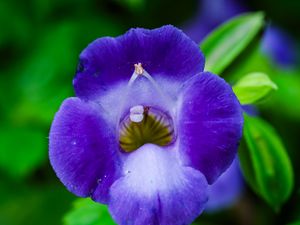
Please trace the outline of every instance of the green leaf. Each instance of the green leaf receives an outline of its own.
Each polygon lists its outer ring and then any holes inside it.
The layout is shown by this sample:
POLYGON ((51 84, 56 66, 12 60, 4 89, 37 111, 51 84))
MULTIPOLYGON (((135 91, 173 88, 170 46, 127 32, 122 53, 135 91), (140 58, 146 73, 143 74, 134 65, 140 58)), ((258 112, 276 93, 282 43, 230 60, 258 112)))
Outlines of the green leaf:
POLYGON ((92 200, 88 198, 86 199, 77 199, 74 203, 73 209, 66 214, 64 218, 64 225, 116 225, 112 219, 107 209, 106 205, 103 205, 92 201, 92 200))
POLYGON ((12 182, 11 180, 1 176, 0 195, 0 225, 22 225, 26 224, 35 225, 59 225, 64 213, 68 210, 70 203, 74 200, 74 196, 64 188, 63 189, 59 182, 54 183, 48 182, 43 183, 40 179, 37 186, 36 182, 35 185, 29 182, 12 182))
POLYGON ((239 156, 243 172, 246 180, 255 192, 259 195, 270 205, 277 211, 280 209, 281 204, 285 202, 290 196, 293 186, 293 172, 291 163, 287 153, 278 135, 272 127, 266 122, 261 119, 244 115, 245 120, 244 125, 244 132, 245 142, 242 143, 242 147, 239 152, 239 156))
POLYGON ((0 25, 1 29, 0 36, 0 46, 2 47, 9 42, 13 43, 19 47, 20 44, 25 44, 28 40, 32 31, 32 27, 33 27, 30 23, 30 18, 26 15, 25 10, 22 6, 22 4, 17 4, 13 1, 0 1, 0 25))
POLYGON ((249 13, 238 16, 234 18, 228 22, 222 25, 207 36, 200 46, 205 56, 206 60, 205 66, 205 70, 212 72, 216 74, 221 74, 236 58, 251 42, 259 33, 262 29, 264 25, 264 18, 263 13, 259 12, 254 13, 249 13))
POLYGON ((291 118, 291 119, 299 121, 300 119, 300 106, 299 102, 300 96, 300 77, 298 71, 292 72, 294 73, 283 71, 278 71, 272 78, 278 86, 278 91, 275 92, 270 99, 264 106, 266 111, 271 110, 273 114, 277 114, 279 116, 283 116, 291 118))
POLYGON ((17 179, 27 175, 34 169, 42 164, 46 160, 47 156, 47 143, 48 141, 43 131, 37 130, 30 128, 22 128, 16 127, 12 128, 4 127, 0 129, 0 168, 12 177, 17 179))
POLYGON ((47 125, 51 123, 54 114, 58 109, 62 101, 66 98, 73 95, 72 80, 76 71, 76 67, 78 62, 78 55, 86 45, 97 37, 110 34, 115 34, 115 26, 111 25, 111 22, 106 21, 104 27, 100 21, 89 23, 89 20, 76 21, 64 21, 49 27, 44 31, 34 49, 25 62, 17 68, 18 77, 15 90, 18 90, 21 97, 20 101, 11 113, 12 119, 20 122, 35 121, 47 125))
POLYGON ((300 225, 300 220, 292 223, 287 224, 289 225, 300 225))
POLYGON ((237 96, 241 104, 251 104, 256 103, 268 96, 273 90, 277 90, 277 87, 275 83, 271 81, 271 80, 266 74, 258 72, 254 73, 251 73, 243 77, 233 86, 233 90, 234 92, 237 96))
POLYGON ((12 120, 23 122, 24 121, 37 121, 48 125, 51 121, 55 112, 56 112, 63 99, 73 94, 71 83, 74 72, 77 62, 78 52, 75 46, 75 26, 71 23, 64 22, 57 26, 49 28, 40 39, 35 49, 27 59, 21 67, 16 85, 21 97, 20 101, 16 107, 11 113, 12 120))
POLYGON ((222 76, 226 78, 226 80, 230 82, 235 83, 240 79, 246 74, 247 74, 259 71, 269 75, 272 78, 274 74, 274 68, 267 56, 262 52, 261 41, 256 39, 252 44, 251 42, 251 47, 247 48, 234 62, 234 63, 229 66, 223 73, 222 71, 222 76))
POLYGON ((114 0, 118 3, 126 7, 127 7, 132 10, 139 10, 145 6, 145 0, 114 0))

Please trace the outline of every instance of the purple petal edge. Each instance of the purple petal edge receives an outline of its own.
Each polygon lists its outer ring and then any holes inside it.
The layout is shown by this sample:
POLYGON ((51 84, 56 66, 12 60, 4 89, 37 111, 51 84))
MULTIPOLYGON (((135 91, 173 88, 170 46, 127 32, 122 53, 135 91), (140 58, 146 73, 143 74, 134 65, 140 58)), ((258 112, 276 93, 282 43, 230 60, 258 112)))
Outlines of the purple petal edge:
POLYGON ((231 86, 225 82, 222 78, 208 72, 205 72, 195 76, 184 84, 180 101, 179 100, 178 127, 178 137, 180 140, 180 144, 179 148, 186 165, 197 169, 205 175, 210 185, 229 167, 236 155, 240 139, 242 135, 243 122, 243 118, 241 106, 238 100, 232 90, 231 86))
POLYGON ((123 35, 115 38, 108 37, 100 38, 89 44, 87 48, 83 50, 80 56, 80 61, 76 76, 73 81, 75 91, 77 96, 83 99, 95 99, 107 91, 113 85, 119 82, 124 81, 128 82, 134 70, 134 64, 141 62, 143 66, 154 78, 161 77, 183 81, 198 73, 203 71, 204 67, 204 57, 197 44, 195 43, 179 29, 169 25, 159 28, 151 30, 140 28, 131 29, 123 35))
POLYGON ((92 196, 97 201, 106 203, 108 200, 108 191, 111 185, 118 176, 118 156, 116 153, 116 142, 111 128, 101 116, 102 112, 100 106, 94 103, 82 101, 78 98, 68 98, 62 104, 53 121, 50 132, 49 149, 49 154, 50 162, 57 176, 66 187, 70 191, 76 195, 83 197, 92 196))

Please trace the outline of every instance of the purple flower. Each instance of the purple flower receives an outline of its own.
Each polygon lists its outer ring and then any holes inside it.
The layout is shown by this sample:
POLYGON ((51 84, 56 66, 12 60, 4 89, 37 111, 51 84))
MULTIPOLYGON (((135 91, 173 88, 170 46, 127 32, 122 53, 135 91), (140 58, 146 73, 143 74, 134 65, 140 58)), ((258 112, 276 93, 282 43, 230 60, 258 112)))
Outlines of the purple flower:
POLYGON ((208 195, 207 184, 211 184, 228 168, 235 157, 242 130, 243 119, 240 105, 230 86, 221 78, 208 72, 204 72, 204 58, 197 45, 182 32, 173 26, 164 26, 155 30, 139 29, 132 29, 122 36, 115 38, 106 37, 95 40, 81 54, 77 73, 73 83, 77 97, 69 98, 64 101, 54 119, 50 133, 50 161, 57 175, 68 190, 81 197, 89 197, 98 202, 108 204, 111 215, 118 224, 131 225, 158 224, 165 225, 190 224, 203 211, 208 195))

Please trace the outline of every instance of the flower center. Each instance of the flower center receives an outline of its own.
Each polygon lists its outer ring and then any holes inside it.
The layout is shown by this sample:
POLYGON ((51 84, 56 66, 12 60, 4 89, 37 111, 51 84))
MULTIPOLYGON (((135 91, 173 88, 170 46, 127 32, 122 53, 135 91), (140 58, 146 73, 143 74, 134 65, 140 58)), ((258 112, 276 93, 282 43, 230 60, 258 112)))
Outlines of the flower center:
POLYGON ((119 128, 119 141, 121 149, 126 152, 131 152, 137 149, 147 143, 150 143, 162 146, 165 146, 171 143, 174 139, 174 128, 172 120, 167 114, 159 110, 152 107, 146 106, 138 105, 131 108, 128 114, 121 122, 119 128))

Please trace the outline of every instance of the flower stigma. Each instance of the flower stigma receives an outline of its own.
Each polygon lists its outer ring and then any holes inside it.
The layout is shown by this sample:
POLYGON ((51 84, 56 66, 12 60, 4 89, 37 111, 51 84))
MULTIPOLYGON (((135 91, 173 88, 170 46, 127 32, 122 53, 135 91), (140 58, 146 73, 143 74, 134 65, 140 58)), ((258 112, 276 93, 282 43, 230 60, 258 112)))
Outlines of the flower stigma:
POLYGON ((135 69, 135 73, 139 75, 142 75, 144 72, 144 70, 141 63, 136 63, 138 64, 134 64, 135 69))

